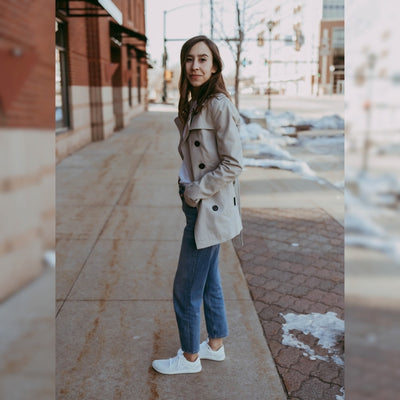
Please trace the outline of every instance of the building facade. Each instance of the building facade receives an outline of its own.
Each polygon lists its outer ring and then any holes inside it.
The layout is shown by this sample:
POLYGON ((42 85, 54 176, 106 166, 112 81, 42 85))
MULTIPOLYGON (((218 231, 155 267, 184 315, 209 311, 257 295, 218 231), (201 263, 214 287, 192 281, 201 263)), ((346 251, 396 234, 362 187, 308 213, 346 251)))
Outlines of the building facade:
POLYGON ((146 109, 147 99, 147 61, 145 27, 145 0, 87 0, 83 1, 67 0, 58 0, 56 4, 56 58, 56 156, 57 162, 91 142, 105 139, 128 124, 131 118, 146 109))
POLYGON ((45 0, 25 2, 7 0, 2 2, 0 17, 0 204, 0 301, 12 294, 40 274, 43 268, 44 251, 54 249, 55 221, 54 92, 54 62, 49 57, 54 52, 54 27, 48 22, 54 19, 54 4, 45 0))
POLYGON ((340 94, 344 93, 345 62, 344 35, 344 0, 323 0, 323 11, 320 29, 319 75, 319 86, 321 93, 327 94, 331 94, 335 93, 340 94))
POLYGON ((317 94, 318 56, 320 25, 322 14, 322 0, 273 0, 268 3, 268 10, 264 19, 266 28, 263 33, 266 40, 264 47, 265 64, 271 63, 271 85, 273 92, 291 95, 308 95, 317 94), (267 27, 268 20, 273 23, 271 33, 267 27), (271 60, 269 60, 269 46, 271 46, 271 60))
POLYGON ((264 28, 258 35, 263 51, 254 62, 258 65, 265 64, 264 72, 256 74, 256 84, 264 89, 269 86, 266 72, 269 66, 272 92, 291 95, 312 95, 338 93, 343 93, 344 89, 344 0, 270 0, 268 4, 267 11, 261 21, 264 28))

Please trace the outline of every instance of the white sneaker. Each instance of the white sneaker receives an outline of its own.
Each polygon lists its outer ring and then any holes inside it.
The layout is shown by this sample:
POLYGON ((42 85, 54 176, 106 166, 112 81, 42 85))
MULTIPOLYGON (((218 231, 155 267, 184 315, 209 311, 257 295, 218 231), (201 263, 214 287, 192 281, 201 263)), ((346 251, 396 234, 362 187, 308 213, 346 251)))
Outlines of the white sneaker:
POLYGON ((169 359, 155 360, 152 363, 152 367, 158 372, 164 374, 175 374, 196 373, 202 370, 200 359, 199 357, 193 362, 188 361, 183 355, 178 353, 178 355, 174 357, 169 359))
POLYGON ((200 344, 199 357, 201 359, 206 359, 216 361, 223 361, 225 358, 225 353, 223 344, 217 351, 214 351, 208 344, 208 339, 200 344))

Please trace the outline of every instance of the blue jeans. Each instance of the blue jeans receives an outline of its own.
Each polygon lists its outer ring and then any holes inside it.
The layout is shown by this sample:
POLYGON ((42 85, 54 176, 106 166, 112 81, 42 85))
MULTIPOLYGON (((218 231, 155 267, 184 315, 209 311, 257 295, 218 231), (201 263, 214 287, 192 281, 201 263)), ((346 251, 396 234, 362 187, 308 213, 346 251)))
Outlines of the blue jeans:
POLYGON ((175 277, 173 291, 173 301, 179 332, 182 351, 189 353, 198 353, 200 341, 201 307, 202 301, 204 304, 204 312, 207 330, 209 338, 222 338, 228 336, 228 329, 222 288, 218 266, 219 244, 198 250, 195 243, 194 234, 194 228, 197 216, 197 208, 189 207, 182 199, 182 208, 186 217, 186 225, 184 230, 178 266, 175 277))

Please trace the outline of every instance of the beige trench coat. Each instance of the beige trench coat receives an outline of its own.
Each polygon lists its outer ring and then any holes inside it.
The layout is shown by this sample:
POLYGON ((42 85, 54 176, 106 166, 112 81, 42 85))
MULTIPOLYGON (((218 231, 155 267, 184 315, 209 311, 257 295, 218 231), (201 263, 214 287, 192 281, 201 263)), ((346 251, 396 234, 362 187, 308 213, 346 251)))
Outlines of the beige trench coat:
POLYGON ((239 132, 240 117, 237 110, 228 98, 222 94, 218 94, 208 102, 198 115, 194 115, 184 137, 185 131, 179 118, 174 119, 181 135, 178 150, 182 158, 188 158, 193 180, 191 184, 186 185, 184 195, 186 203, 190 206, 199 208, 195 228, 195 241, 198 249, 218 244, 233 238, 241 233, 242 225, 240 213, 239 184, 238 179, 243 167, 242 149, 239 132))

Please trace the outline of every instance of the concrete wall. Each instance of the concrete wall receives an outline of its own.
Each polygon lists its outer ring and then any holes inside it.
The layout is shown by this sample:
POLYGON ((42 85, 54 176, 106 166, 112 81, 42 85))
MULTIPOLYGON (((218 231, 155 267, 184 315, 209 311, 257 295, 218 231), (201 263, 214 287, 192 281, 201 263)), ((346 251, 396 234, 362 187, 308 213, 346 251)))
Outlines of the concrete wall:
POLYGON ((45 250, 55 249, 55 201, 54 130, 17 129, 3 128, 0 132, 0 207, 1 213, 0 246, 0 301, 30 281, 42 271, 42 258, 45 250))
POLYGON ((0 302, 29 282, 42 271, 42 258, 45 250, 55 249, 55 193, 54 80, 54 3, 50 3, 46 0, 39 0, 32 2, 17 2, 8 0, 2 2, 2 11, 0 15, 0 23, 3 32, 7 32, 7 36, 0 39, 1 76, 2 82, 0 86, 0 302))

